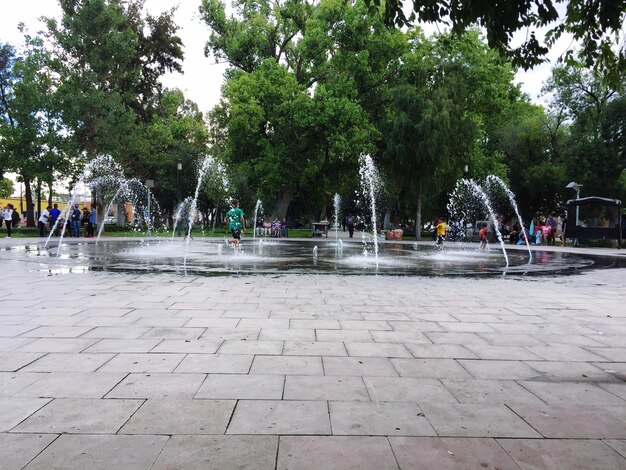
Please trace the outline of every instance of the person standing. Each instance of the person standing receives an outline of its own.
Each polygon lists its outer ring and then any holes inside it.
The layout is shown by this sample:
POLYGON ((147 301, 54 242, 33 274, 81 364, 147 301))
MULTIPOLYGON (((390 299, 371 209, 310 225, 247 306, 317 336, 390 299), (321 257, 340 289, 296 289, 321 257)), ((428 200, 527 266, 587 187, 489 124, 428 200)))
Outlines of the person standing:
POLYGON ((354 230, 354 217, 351 213, 345 218, 349 234, 349 238, 353 238, 354 230))
POLYGON ((19 222, 20 224, 21 219, 19 211, 14 209, 12 213, 12 227, 15 228, 19 227, 19 222))
POLYGON ((97 219, 97 215, 96 206, 97 205, 93 204, 91 206, 91 210, 89 214, 87 229, 87 235, 90 239, 94 237, 94 229, 96 225, 97 219))
POLYGON ((77 203, 75 205, 70 217, 71 225, 71 236, 76 238, 80 237, 80 226, 82 218, 82 214, 77 203))
POLYGON ((40 234, 40 238, 45 236, 45 228, 50 218, 50 206, 47 206, 42 212, 38 220, 38 226, 40 234))
POLYGON ((445 239, 446 231, 447 227, 443 217, 440 217, 437 224, 435 228, 436 238, 436 243, 435 248, 441 250, 443 249, 443 244, 445 239))
POLYGON ((61 213, 61 212, 58 208, 58 204, 54 204, 52 209, 50 210, 49 219, 50 227, 50 231, 53 232, 58 219, 60 217, 61 213))
POLYGON ((233 206, 226 214, 226 221, 228 222, 231 233, 233 238, 232 243, 238 245, 241 239, 242 231, 245 231, 245 224, 244 213, 242 209, 240 209, 238 201, 234 201, 233 206))
POLYGON ((7 230, 7 234, 6 238, 11 238, 12 217, 13 213, 13 206, 12 204, 8 204, 2 212, 2 217, 5 223, 7 230))

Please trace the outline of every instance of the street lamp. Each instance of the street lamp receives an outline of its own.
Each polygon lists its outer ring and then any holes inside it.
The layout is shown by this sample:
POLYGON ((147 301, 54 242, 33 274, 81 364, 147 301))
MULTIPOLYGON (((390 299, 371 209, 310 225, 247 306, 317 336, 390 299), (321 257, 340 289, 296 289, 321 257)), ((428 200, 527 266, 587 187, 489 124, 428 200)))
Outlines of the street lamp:
MULTIPOLYGON (((566 189, 571 189, 575 191, 576 191, 576 200, 580 199, 580 189, 584 186, 577 183, 573 181, 566 185, 566 189)), ((575 225, 578 226, 579 222, 579 207, 577 204, 576 209, 576 214, 575 225)))

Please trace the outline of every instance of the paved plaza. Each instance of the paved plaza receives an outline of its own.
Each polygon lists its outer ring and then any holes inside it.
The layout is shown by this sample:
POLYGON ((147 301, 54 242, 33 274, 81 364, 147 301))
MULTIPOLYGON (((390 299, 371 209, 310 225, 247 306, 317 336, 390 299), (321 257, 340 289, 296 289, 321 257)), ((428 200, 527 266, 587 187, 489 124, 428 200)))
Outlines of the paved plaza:
POLYGON ((39 264, 2 255, 0 308, 0 469, 374 469, 626 469, 626 269, 598 270, 576 275, 523 278, 442 278, 374 276, 301 275, 206 277, 153 274, 138 275, 100 272, 49 275, 39 264))

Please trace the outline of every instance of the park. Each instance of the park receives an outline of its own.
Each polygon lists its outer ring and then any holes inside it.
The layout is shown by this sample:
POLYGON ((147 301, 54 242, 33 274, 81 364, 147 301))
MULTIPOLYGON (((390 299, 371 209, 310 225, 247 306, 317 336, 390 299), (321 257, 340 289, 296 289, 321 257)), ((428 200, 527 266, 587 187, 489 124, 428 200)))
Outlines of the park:
POLYGON ((5 469, 570 469, 626 469, 626 268, 624 199, 626 195, 626 53, 623 28, 626 1, 554 4, 549 0, 507 8, 463 0, 402 2, 201 0, 177 7, 168 1, 50 0, 45 17, 25 26, 19 14, 12 20, 20 41, 0 39, 0 254, 3 289, 0 299, 0 466, 5 469), (211 65, 196 89, 187 81, 197 61, 211 65), (193 100, 211 90, 212 102, 193 100), (531 78, 544 66, 543 79, 531 78))

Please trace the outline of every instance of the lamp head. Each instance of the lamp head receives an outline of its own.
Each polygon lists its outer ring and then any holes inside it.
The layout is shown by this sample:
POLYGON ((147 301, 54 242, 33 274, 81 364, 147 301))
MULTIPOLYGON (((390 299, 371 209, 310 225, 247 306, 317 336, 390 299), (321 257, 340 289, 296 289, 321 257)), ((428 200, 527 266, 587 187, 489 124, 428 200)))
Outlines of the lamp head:
POLYGON ((577 183, 573 181, 566 185, 566 189, 571 189, 575 191, 577 191, 583 186, 578 184, 577 183))

